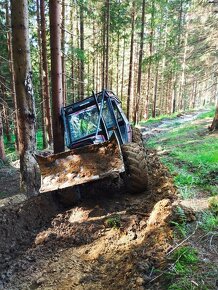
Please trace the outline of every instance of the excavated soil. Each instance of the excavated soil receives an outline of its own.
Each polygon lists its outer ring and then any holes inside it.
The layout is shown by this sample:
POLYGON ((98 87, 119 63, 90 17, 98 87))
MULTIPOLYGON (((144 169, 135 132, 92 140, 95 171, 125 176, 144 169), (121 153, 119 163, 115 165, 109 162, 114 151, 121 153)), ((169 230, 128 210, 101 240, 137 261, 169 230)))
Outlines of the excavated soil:
POLYGON ((164 266, 165 256, 170 249, 173 239, 169 221, 172 217, 173 202, 176 198, 176 190, 173 185, 172 179, 167 170, 160 162, 155 151, 147 151, 149 176, 149 188, 140 195, 131 195, 115 187, 110 187, 111 191, 105 189, 103 183, 99 186, 88 185, 82 195, 82 199, 73 207, 66 209, 60 206, 55 197, 50 194, 35 197, 19 204, 0 207, 0 257, 1 261, 0 268, 0 289, 59 289, 91 289, 96 290, 105 289, 110 290, 131 289, 163 289, 155 279, 155 286, 152 282, 156 275, 155 268, 164 266))

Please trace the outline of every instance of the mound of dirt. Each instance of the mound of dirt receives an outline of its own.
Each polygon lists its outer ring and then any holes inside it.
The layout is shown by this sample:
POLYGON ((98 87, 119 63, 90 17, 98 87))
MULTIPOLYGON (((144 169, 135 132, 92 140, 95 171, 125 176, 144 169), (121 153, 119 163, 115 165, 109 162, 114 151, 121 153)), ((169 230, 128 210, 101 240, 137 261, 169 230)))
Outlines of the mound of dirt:
POLYGON ((0 257, 1 259, 0 270, 4 269, 19 253, 25 250, 29 247, 38 231, 49 224, 51 217, 55 215, 60 209, 59 205, 55 201, 51 195, 43 195, 34 197, 22 203, 0 208, 0 235, 1 239, 0 246, 0 257))
POLYGON ((123 289, 152 289, 152 282, 155 267, 163 265, 166 252, 171 248, 172 234, 169 224, 172 214, 172 205, 176 197, 176 190, 173 185, 171 177, 166 169, 160 162, 155 151, 147 151, 149 176, 149 189, 144 193, 137 195, 131 195, 125 192, 121 193, 119 188, 114 187, 112 192, 105 193, 102 185, 95 193, 94 186, 86 187, 86 196, 75 207, 62 211, 51 195, 35 197, 19 205, 4 208, 0 210, 1 260, 0 276, 1 280, 0 289, 96 289, 118 290, 123 289))

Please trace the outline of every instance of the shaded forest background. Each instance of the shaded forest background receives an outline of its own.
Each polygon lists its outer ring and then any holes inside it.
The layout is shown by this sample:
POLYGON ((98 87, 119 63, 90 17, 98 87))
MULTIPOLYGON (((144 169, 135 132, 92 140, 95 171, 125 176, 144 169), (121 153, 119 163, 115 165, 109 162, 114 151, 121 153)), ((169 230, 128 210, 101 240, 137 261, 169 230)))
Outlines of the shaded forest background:
MULTIPOLYGON (((113 90, 119 97, 129 119, 135 123, 148 118, 193 109, 210 104, 215 104, 217 94, 218 58, 217 41, 218 35, 217 12, 214 4, 207 1, 174 0, 130 1, 97 1, 93 0, 67 1, 60 1, 62 18, 61 23, 62 79, 64 104, 69 104, 90 95, 93 90, 97 92, 104 88, 113 90)), ((29 20, 29 31, 33 86, 36 104, 37 122, 37 128, 43 131, 43 139, 44 147, 52 143, 51 120, 50 87, 51 65, 50 59, 49 4, 46 0, 38 0, 28 2, 29 20)), ((5 135, 9 141, 16 126, 16 110, 14 74, 12 51, 11 18, 11 9, 9 1, 1 1, 0 26, 0 107, 5 135)))

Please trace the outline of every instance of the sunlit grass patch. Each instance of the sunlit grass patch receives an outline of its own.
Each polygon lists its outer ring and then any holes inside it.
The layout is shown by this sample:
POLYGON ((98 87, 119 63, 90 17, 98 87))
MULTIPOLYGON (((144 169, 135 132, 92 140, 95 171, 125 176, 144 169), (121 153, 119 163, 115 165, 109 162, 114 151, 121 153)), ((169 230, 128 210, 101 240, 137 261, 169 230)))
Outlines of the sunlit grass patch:
POLYGON ((150 124, 159 122, 166 119, 172 119, 176 118, 178 113, 173 113, 175 114, 168 115, 168 114, 157 116, 156 118, 152 118, 152 117, 147 120, 141 120, 139 123, 139 125, 143 125, 142 126, 150 124))
POLYGON ((210 111, 201 113, 200 115, 199 113, 198 119, 213 118, 215 113, 215 112, 214 108, 211 108, 210 111))
MULTIPOLYGON (((11 135, 11 140, 12 141, 8 142, 5 136, 4 139, 5 151, 7 159, 10 162, 14 161, 18 159, 18 154, 15 149, 15 135, 11 135)), ((37 149, 42 150, 43 148, 43 143, 42 130, 38 130, 36 134, 37 149)))
POLYGON ((200 222, 200 226, 203 230, 207 232, 211 232, 217 230, 218 230, 218 216, 217 214, 213 212, 208 210, 208 211, 203 212, 201 215, 200 222))

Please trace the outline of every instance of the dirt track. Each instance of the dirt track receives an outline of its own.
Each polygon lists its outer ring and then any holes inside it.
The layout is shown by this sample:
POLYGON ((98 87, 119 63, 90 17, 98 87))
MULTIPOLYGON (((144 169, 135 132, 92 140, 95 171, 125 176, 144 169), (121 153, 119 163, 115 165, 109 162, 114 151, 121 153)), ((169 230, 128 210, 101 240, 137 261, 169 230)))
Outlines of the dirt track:
POLYGON ((175 198, 176 191, 172 184, 172 180, 164 166, 160 163, 154 152, 149 151, 148 156, 150 183, 149 189, 140 195, 130 195, 125 192, 119 193, 114 186, 113 192, 105 192, 103 188, 94 190, 86 188, 86 194, 77 205, 67 210, 60 207, 52 196, 47 197, 43 195, 15 206, 8 206, 0 208, 1 264, 0 289, 100 289, 158 289, 158 283, 154 286, 150 283, 156 274, 154 270, 156 266, 160 266, 163 262, 165 253, 170 249, 172 240, 169 222, 172 212, 172 203, 175 198), (110 227, 114 223, 117 228, 110 227))

